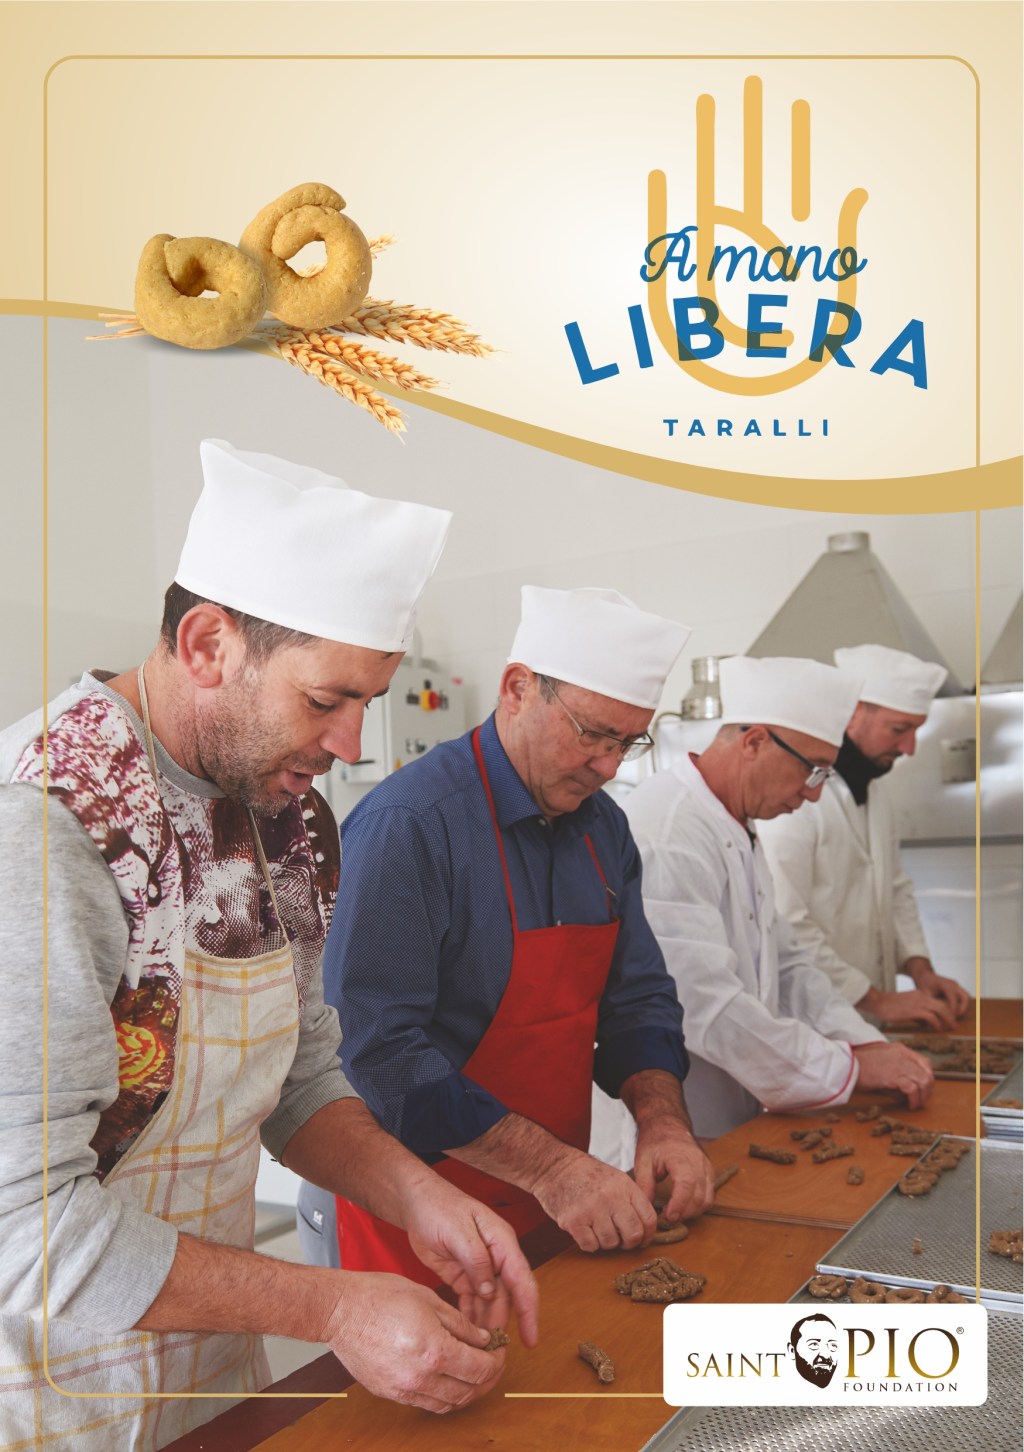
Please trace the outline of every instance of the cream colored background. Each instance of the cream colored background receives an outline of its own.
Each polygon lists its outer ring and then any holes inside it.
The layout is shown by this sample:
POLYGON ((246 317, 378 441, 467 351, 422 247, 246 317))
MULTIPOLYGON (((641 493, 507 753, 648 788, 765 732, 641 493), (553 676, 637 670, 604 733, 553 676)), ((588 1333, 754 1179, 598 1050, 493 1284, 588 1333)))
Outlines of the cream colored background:
POLYGON ((239 5, 9 5, 1 12, 19 56, 8 95, 26 148, 5 163, 28 205, 25 228, 11 240, 1 291, 14 298, 40 296, 39 188, 27 163, 42 114, 45 65, 87 53, 337 52, 349 60, 63 60, 48 81, 48 296, 56 301, 128 306, 141 242, 155 230, 235 237, 260 205, 299 179, 331 180, 367 232, 396 231, 401 243, 379 262, 372 291, 463 315, 504 351, 488 362, 444 357, 436 365, 455 399, 595 442, 709 467, 827 479, 926 473, 973 464, 975 456, 974 79, 957 54, 975 66, 981 82, 983 258, 982 461, 1018 453, 1019 151, 1014 53, 1020 18, 1016 5, 673 4, 239 5), (668 171, 672 225, 692 221, 693 99, 704 88, 717 97, 719 200, 738 201, 740 87, 748 72, 765 77, 766 218, 786 240, 828 241, 841 197, 854 185, 870 191, 858 241, 871 262, 859 281, 865 333, 851 348, 856 370, 829 367, 806 386, 753 401, 699 386, 657 349, 653 370, 630 368, 625 306, 644 297, 637 271, 646 234, 646 175, 652 166, 668 171), (788 103, 799 95, 812 102, 812 222, 788 228, 788 103), (927 393, 897 373, 873 377, 867 367, 911 315, 924 319, 931 372, 927 393), (788 440, 667 440, 662 418, 770 422, 780 416, 788 440), (712 61, 664 57, 736 49, 758 52, 917 53, 919 60, 712 61), (621 376, 585 388, 578 382, 561 326, 579 318, 595 361, 619 360, 621 376), (354 59, 358 55, 559 52, 584 50, 620 59, 354 59), (831 438, 795 439, 796 421, 829 415, 831 438))

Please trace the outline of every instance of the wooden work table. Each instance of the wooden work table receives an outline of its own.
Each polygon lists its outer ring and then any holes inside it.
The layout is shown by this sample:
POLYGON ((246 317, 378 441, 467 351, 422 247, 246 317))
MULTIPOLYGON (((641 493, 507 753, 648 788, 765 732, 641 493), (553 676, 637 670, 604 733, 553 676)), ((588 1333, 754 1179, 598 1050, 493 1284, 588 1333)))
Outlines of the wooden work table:
MULTIPOLYGON (((552 1447, 586 1447, 588 1452, 636 1452, 668 1419, 672 1411, 661 1398, 661 1307, 635 1304, 613 1291, 613 1276, 659 1253, 659 1249, 584 1256, 554 1227, 546 1227, 523 1241, 541 1285, 541 1346, 529 1353, 513 1340, 501 1384, 486 1399, 451 1417, 439 1418, 374 1398, 356 1385, 333 1357, 323 1356, 273 1388, 274 1396, 247 1400, 172 1445, 166 1452, 314 1452, 326 1446, 346 1448, 346 1452, 433 1452, 551 1452, 552 1447), (604 1388, 575 1354, 578 1340, 593 1340, 613 1356, 616 1382, 604 1388), (302 1392, 309 1400, 284 1398, 302 1392)), ((832 1125, 834 1140, 855 1145, 855 1155, 818 1165, 789 1138, 793 1129, 823 1125, 827 1114, 763 1115, 706 1146, 716 1170, 735 1162, 741 1170, 719 1193, 714 1210, 690 1226, 688 1239, 663 1250, 687 1270, 707 1277, 703 1298, 730 1303, 784 1301, 801 1286, 844 1230, 862 1216, 914 1161, 889 1154, 890 1137, 870 1135, 873 1122, 857 1122, 856 1111, 873 1103, 904 1122, 973 1137, 979 1098, 974 1080, 939 1081, 927 1108, 911 1112, 880 1094, 857 1094, 832 1125), (747 1157, 750 1142, 797 1152, 795 1165, 781 1166, 747 1157), (852 1187, 845 1179, 851 1163, 865 1168, 864 1184, 852 1187)), ((982 1035, 989 1037, 1021 1037, 1021 1001, 1001 1000, 982 1004, 982 1035)), ((968 1025, 958 1024, 956 1032, 973 1034, 973 1006, 968 1025)), ((981 1097, 993 1086, 983 1081, 981 1097)))

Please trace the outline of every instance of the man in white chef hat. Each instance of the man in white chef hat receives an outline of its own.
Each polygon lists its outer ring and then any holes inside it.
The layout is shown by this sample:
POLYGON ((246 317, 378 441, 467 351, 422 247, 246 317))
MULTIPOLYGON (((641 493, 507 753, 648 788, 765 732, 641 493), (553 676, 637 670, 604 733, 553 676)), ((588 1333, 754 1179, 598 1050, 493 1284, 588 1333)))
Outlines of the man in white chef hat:
MULTIPOLYGON (((325 954, 325 987, 344 1024, 344 1069, 384 1125, 447 1179, 493 1206, 522 1234, 551 1217, 586 1251, 641 1244, 655 1232, 654 1184, 669 1175, 675 1188, 664 1213, 673 1220, 701 1213, 712 1197, 711 1167, 690 1133, 680 1085, 687 1068, 677 996, 642 911, 639 858, 620 807, 601 788, 614 777, 620 762, 642 755, 652 744, 647 731, 668 674, 690 631, 640 609, 613 590, 525 588, 521 619, 491 718, 459 740, 438 745, 365 796, 341 827, 344 861, 338 909, 325 954), (634 1180, 588 1156, 592 1080, 623 1100, 639 1127, 634 1180)), ((401 1236, 343 1200, 338 1205, 341 1264, 418 1273, 401 1236)))
POLYGON ((932 1029, 946 1030, 966 1011, 970 996, 954 981, 935 973, 918 914, 912 884, 901 866, 896 825, 885 778, 901 757, 914 755, 916 737, 947 674, 946 668, 880 645, 869 644, 835 651, 835 665, 864 678, 859 701, 848 725, 836 762, 836 770, 815 811, 773 823, 764 836, 764 848, 773 873, 780 912, 791 921, 798 941, 828 974, 837 990, 861 1011, 892 1023, 919 1022, 932 1029), (907 974, 915 985, 912 991, 896 991, 897 972, 907 974))
POLYGON ((830 666, 806 659, 730 657, 721 662, 722 727, 708 749, 643 781, 627 799, 626 812, 642 857, 644 906, 682 1000, 691 1062, 686 1097, 696 1134, 718 1137, 760 1111, 798 1111, 844 1104, 855 1087, 901 1090, 914 1108, 927 1100, 934 1079, 928 1062, 903 1046, 890 1044, 852 1008, 794 939, 788 923, 776 915, 772 882, 754 823, 812 809, 832 771, 845 726, 859 697, 860 679, 830 666))
POLYGON ((284 1264, 253 1253, 254 1187, 261 1143, 296 1172, 353 1196, 406 1229, 425 1265, 459 1291, 463 1308, 507 1317, 511 1292, 527 1342, 535 1339, 536 1289, 513 1234, 497 1216, 430 1173, 377 1124, 339 1070, 337 1014, 323 1003, 321 953, 335 898, 339 862, 336 825, 312 780, 337 758, 357 760, 364 706, 385 691, 411 634, 416 602, 438 559, 451 517, 444 511, 366 496, 317 471, 208 439, 201 447, 204 486, 165 608, 161 640, 137 672, 88 674, 46 710, 0 737, 0 876, 4 905, 0 1069, 6 1101, 0 1156, 3 1190, 0 1344, 0 1443, 34 1447, 41 1418, 47 1444, 77 1451, 164 1445, 217 1413, 223 1403, 189 1394, 245 1395, 268 1380, 260 1332, 328 1344, 373 1392, 441 1412, 492 1387, 502 1363, 480 1349, 488 1333, 418 1284, 284 1264), (50 1373, 67 1396, 42 1383, 40 1250, 45 1193, 50 1373), (48 1110, 47 1164, 40 1164, 41 1121, 48 1110), (46 1035, 48 1103, 42 1096, 42 1035, 46 1035))

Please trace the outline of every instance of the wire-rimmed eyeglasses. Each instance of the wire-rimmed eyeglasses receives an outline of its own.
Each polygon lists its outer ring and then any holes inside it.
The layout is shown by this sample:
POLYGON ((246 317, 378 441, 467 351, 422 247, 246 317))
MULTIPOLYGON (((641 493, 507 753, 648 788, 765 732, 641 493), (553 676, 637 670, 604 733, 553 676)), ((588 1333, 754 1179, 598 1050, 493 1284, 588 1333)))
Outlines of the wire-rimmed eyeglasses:
POLYGON ((804 783, 804 788, 808 790, 815 790, 835 775, 835 767, 828 765, 821 765, 813 762, 777 735, 770 728, 764 727, 770 738, 776 745, 801 762, 809 770, 809 774, 804 783))
POLYGON ((559 705, 577 732, 580 747, 590 756, 607 755, 616 752, 621 762, 638 760, 653 748, 654 742, 647 732, 637 737, 623 739, 612 734, 595 730, 582 726, 561 699, 549 678, 539 677, 544 689, 559 705))

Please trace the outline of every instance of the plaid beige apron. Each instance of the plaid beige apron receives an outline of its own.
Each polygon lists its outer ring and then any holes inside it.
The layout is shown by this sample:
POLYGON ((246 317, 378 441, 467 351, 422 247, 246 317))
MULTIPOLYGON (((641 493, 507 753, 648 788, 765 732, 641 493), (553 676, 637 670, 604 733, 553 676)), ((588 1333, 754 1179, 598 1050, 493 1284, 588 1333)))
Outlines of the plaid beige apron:
MULTIPOLYGON (((249 959, 221 959, 186 949, 173 1084, 158 1112, 104 1180, 104 1190, 170 1222, 182 1233, 252 1250, 261 1122, 275 1109, 295 1052, 299 1027, 299 1009, 291 947, 285 946, 249 959)), ((106 1337, 54 1318, 48 1322, 47 1367, 56 1392, 44 1376, 42 1320, 22 1318, 22 1358, 0 1367, 2 1451, 153 1452, 224 1410, 233 1400, 261 1389, 270 1380, 260 1336, 226 1334, 132 1332, 106 1337)), ((143 716, 151 768, 160 786, 147 703, 140 669, 143 716)), ((253 820, 254 845, 277 913, 277 904, 266 858, 253 820)))

